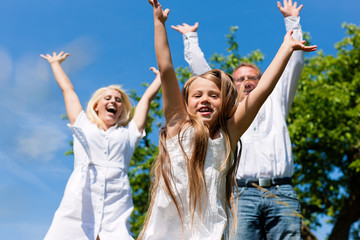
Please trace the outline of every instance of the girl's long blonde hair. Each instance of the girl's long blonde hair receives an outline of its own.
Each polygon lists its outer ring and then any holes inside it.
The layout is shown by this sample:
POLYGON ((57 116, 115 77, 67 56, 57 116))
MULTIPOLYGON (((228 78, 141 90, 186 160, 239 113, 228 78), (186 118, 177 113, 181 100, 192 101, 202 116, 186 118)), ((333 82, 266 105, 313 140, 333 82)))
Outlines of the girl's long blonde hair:
MULTIPOLYGON (((207 196, 204 169, 208 144, 209 137, 212 137, 208 127, 203 121, 196 116, 191 114, 187 110, 187 116, 176 116, 168 124, 172 124, 172 122, 182 121, 178 134, 178 140, 183 152, 186 163, 188 176, 189 202, 189 209, 193 220, 197 207, 201 212, 202 206, 202 196, 207 196), (185 129, 191 126, 193 126, 192 153, 185 153, 181 141, 185 129)), ((195 76, 189 79, 185 84, 182 91, 182 95, 185 106, 188 107, 189 88, 194 81, 200 77, 211 81, 216 84, 220 91, 221 106, 220 107, 217 122, 213 127, 215 130, 211 132, 215 133, 221 129, 225 139, 226 145, 226 156, 220 170, 225 178, 226 181, 225 206, 227 216, 229 219, 229 209, 233 217, 235 216, 234 226, 236 222, 235 206, 233 194, 236 184, 236 172, 238 164, 238 159, 234 159, 231 153, 231 148, 228 128, 227 127, 227 120, 232 117, 236 109, 238 102, 238 94, 235 86, 234 86, 232 77, 221 70, 211 70, 199 76, 195 76)), ((159 154, 152 167, 151 174, 152 183, 151 192, 151 200, 143 229, 138 238, 142 239, 150 218, 155 199, 157 190, 160 185, 161 180, 165 186, 165 191, 173 201, 179 215, 181 222, 183 222, 183 212, 177 196, 177 190, 173 188, 174 184, 173 175, 171 168, 171 161, 166 147, 167 133, 167 127, 165 126, 160 130, 159 145, 159 154)))
POLYGON ((110 85, 110 86, 99 88, 92 96, 90 100, 87 105, 86 112, 87 115, 91 122, 95 124, 100 128, 102 128, 104 123, 102 122, 97 113, 95 110, 101 98, 106 90, 111 89, 117 91, 121 94, 122 100, 122 112, 116 124, 118 127, 121 126, 125 127, 131 119, 131 114, 132 106, 130 100, 128 96, 125 92, 120 85, 110 85))

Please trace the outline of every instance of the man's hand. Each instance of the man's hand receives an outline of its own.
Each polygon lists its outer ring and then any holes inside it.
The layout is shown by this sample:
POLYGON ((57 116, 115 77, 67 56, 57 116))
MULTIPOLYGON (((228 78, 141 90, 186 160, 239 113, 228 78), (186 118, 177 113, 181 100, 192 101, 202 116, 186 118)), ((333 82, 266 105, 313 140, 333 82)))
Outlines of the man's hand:
POLYGON ((284 5, 283 7, 279 1, 277 2, 277 6, 284 17, 293 16, 299 16, 299 12, 303 7, 302 3, 298 8, 297 6, 297 2, 292 3, 292 0, 283 0, 283 5, 284 5))

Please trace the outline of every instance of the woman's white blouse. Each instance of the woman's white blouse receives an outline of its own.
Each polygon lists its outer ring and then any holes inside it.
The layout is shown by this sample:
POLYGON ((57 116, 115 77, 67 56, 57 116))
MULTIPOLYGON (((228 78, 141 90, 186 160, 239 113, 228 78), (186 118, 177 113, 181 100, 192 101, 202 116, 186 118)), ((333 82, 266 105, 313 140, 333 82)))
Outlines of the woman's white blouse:
POLYGON ((118 127, 114 126, 106 131, 98 128, 95 124, 91 123, 86 114, 82 111, 78 116, 73 125, 68 125, 73 134, 74 162, 74 169, 67 184, 64 195, 59 208, 56 212, 51 226, 45 238, 46 240, 59 239, 95 239, 99 235, 101 239, 133 239, 130 234, 128 221, 133 209, 132 194, 128 178, 127 173, 133 153, 140 140, 145 134, 140 133, 134 121, 130 121, 126 127, 118 127))
MULTIPOLYGON (((166 141, 167 148, 171 161, 171 168, 173 176, 172 188, 177 190, 176 196, 182 212, 183 224, 182 224, 174 203, 165 190, 164 182, 161 180, 157 191, 149 222, 144 234, 144 239, 149 240, 181 240, 179 239, 188 240, 220 240, 227 225, 227 219, 225 207, 225 176, 220 172, 222 165, 226 158, 225 153, 226 146, 223 134, 221 132, 221 137, 217 139, 213 140, 209 138, 204 170, 206 185, 207 197, 205 193, 202 197, 202 212, 197 208, 192 225, 189 206, 188 176, 184 156, 178 140, 178 135, 166 141)), ((191 128, 181 133, 181 139, 184 150, 187 154, 191 153, 193 134, 193 129, 191 128)))

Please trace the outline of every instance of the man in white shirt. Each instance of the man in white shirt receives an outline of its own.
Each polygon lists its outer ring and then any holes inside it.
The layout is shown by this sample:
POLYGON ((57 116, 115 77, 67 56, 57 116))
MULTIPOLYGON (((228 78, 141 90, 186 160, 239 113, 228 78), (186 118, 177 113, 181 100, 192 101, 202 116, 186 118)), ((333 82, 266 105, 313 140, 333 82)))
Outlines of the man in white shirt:
MULTIPOLYGON (((240 163, 237 174, 238 193, 237 197, 238 205, 238 215, 236 239, 301 239, 301 219, 298 215, 300 211, 300 206, 295 192, 291 183, 291 177, 293 173, 293 161, 291 149, 291 143, 286 123, 286 118, 288 114, 293 100, 304 63, 303 51, 295 51, 292 56, 278 83, 273 91, 259 111, 253 122, 241 138, 242 148, 240 163), (259 185, 262 189, 255 187, 259 185)), ((211 69, 206 61, 198 43, 197 33, 198 23, 192 26, 185 24, 171 27, 183 34, 185 59, 189 64, 193 75, 199 75, 211 69)), ((233 71, 234 82, 239 90, 243 94, 243 98, 256 87, 261 75, 260 69, 251 64, 242 64, 233 71)), ((303 6, 297 7, 297 3, 290 0, 284 0, 283 5, 279 2, 277 4, 280 12, 284 15, 286 30, 293 30, 293 37, 298 40, 302 40, 302 34, 299 13, 303 6)))

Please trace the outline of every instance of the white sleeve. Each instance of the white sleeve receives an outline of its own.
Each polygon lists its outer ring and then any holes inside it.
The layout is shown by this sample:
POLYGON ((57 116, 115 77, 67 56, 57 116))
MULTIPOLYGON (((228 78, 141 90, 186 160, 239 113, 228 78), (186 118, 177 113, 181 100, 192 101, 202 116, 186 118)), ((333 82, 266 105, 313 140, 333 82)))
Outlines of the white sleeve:
MULTIPOLYGON (((304 64, 304 51, 294 51, 281 77, 274 90, 274 97, 280 102, 282 106, 282 111, 285 119, 288 114, 295 95, 301 74, 304 64)), ((303 40, 303 34, 300 23, 300 17, 294 16, 289 16, 284 19, 285 23, 286 31, 293 30, 293 37, 298 40, 303 40)))
POLYGON ((146 136, 145 128, 142 133, 140 133, 134 120, 131 120, 126 127, 128 129, 129 133, 130 143, 133 148, 135 148, 139 143, 142 138, 146 136))
POLYGON ((199 45, 197 32, 188 32, 190 33, 183 34, 184 48, 184 53, 185 59, 188 63, 191 71, 193 75, 200 75, 212 69, 209 66, 199 45))

